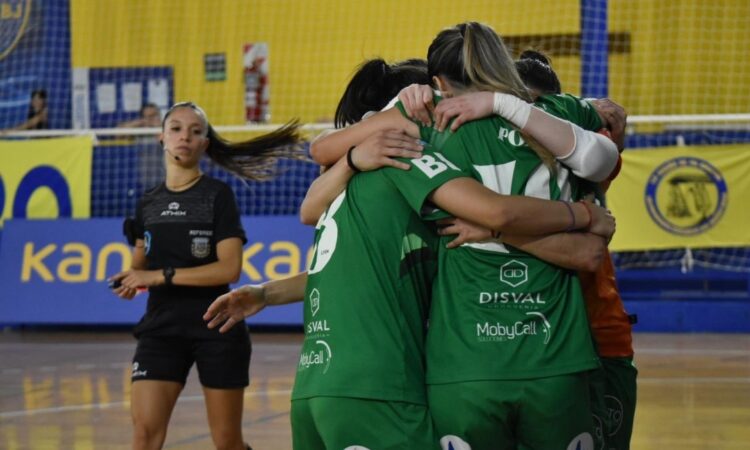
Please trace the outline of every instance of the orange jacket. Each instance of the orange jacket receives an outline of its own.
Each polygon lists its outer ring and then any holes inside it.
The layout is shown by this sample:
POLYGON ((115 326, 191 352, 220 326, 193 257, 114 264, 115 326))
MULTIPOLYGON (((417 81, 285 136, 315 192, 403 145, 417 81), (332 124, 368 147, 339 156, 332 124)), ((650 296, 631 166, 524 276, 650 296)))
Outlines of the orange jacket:
MULTIPOLYGON (((615 271, 609 252, 607 252, 601 265, 596 272, 579 272, 588 317, 598 352, 601 357, 633 357, 632 336, 632 328, 629 316, 625 309, 616 284, 615 271)), ((603 190, 607 190, 612 180, 619 174, 623 160, 619 157, 617 165, 606 181, 601 183, 603 190)))

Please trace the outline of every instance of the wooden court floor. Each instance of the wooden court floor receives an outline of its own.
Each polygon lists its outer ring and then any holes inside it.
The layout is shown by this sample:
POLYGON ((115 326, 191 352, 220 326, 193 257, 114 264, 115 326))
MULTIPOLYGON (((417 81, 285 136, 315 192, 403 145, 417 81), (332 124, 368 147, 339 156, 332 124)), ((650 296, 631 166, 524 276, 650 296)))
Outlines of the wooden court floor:
MULTIPOLYGON (((31 449, 128 449, 130 440, 130 419, 128 410, 130 362, 135 342, 126 332, 91 333, 5 331, 0 336, 0 449, 14 450, 31 449)), ((637 414, 632 448, 645 450, 750 449, 750 335, 672 334, 636 334, 636 363, 640 370, 637 414)), ((244 435, 256 450, 282 450, 291 448, 288 414, 290 392, 302 334, 255 334, 251 369, 252 381, 245 400, 244 435)), ((212 449, 199 385, 193 372, 174 412, 165 447, 171 449, 212 449)))

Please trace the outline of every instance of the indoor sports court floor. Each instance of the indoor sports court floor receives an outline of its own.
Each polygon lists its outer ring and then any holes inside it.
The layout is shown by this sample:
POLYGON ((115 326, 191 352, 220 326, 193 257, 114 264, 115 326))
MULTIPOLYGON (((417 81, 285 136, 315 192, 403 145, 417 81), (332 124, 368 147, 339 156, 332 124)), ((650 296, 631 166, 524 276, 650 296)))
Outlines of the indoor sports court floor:
MULTIPOLYGON (((14 450, 31 449, 128 449, 130 440, 130 419, 128 409, 130 363, 135 341, 125 332, 22 332, 10 330, 0 334, 0 449, 14 450)), ((636 334, 636 362, 640 370, 638 407, 632 448, 638 450, 747 449, 750 442, 750 335, 726 334, 636 334)), ((291 448, 288 418, 290 392, 302 334, 255 333, 251 370, 252 384, 246 395, 244 425, 245 437, 256 450, 281 450, 291 448)), ((212 449, 198 378, 192 374, 173 415, 165 449, 212 449)))

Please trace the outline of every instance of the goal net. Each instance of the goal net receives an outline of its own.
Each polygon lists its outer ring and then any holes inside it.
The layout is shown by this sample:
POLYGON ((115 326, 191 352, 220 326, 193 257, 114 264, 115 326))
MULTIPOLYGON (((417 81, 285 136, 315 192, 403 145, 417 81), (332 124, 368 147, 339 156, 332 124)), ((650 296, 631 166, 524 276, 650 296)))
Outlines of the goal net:
MULTIPOLYGON (((390 61, 425 56, 429 43, 441 28, 472 19, 491 25, 516 54, 529 47, 548 54, 566 92, 589 97, 608 96, 624 106, 629 114, 628 148, 750 143, 750 67, 745 58, 750 44, 750 3, 745 0, 704 1, 700 0, 550 0, 456 1, 438 0, 355 2, 340 0, 211 0, 6 0, 0 6, 0 129, 22 126, 34 113, 31 92, 44 89, 48 116, 44 128, 10 134, 15 138, 33 138, 70 133, 92 132, 97 134, 92 185, 92 215, 119 216, 131 214, 135 199, 161 175, 154 128, 133 127, 146 105, 153 105, 162 113, 175 101, 191 100, 205 108, 212 124, 230 139, 239 139, 297 118, 307 125, 310 136, 329 126, 338 100, 355 67, 367 58, 380 57, 390 61)), ((309 163, 289 163, 280 179, 272 183, 241 183, 218 171, 211 173, 232 180, 243 214, 293 214, 318 169, 309 163)), ((687 247, 670 250, 627 252, 615 259, 624 267, 715 264, 741 270, 748 269, 746 246, 686 252, 687 247)))

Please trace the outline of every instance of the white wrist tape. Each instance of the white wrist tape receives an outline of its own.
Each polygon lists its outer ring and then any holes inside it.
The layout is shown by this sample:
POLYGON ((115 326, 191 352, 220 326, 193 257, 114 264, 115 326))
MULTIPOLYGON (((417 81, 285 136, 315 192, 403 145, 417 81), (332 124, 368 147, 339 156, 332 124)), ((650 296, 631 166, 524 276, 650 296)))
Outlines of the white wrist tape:
POLYGON ((494 93, 493 106, 493 112, 498 115, 508 120, 522 130, 527 123, 531 110, 531 105, 523 100, 513 95, 496 92, 494 93))
POLYGON ((559 161, 572 170, 574 174, 581 178, 596 182, 602 181, 606 179, 614 168, 617 163, 619 153, 615 144, 608 138, 600 134, 585 130, 576 125, 571 124, 576 140, 574 147, 570 153, 564 157, 557 158, 559 161))

